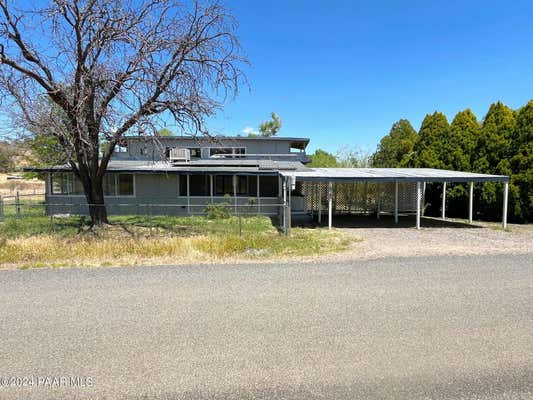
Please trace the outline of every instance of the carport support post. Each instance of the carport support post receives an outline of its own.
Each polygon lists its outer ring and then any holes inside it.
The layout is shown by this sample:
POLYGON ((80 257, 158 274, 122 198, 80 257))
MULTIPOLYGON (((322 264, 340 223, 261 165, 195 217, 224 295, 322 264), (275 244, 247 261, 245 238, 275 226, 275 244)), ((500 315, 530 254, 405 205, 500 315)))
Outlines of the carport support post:
POLYGON ((333 198, 332 189, 332 182, 328 182, 328 229, 331 229, 332 227, 332 196, 333 198))
POLYGON ((379 183, 377 183, 376 188, 377 193, 377 197, 376 201, 377 201, 376 213, 376 217, 378 221, 380 220, 381 204, 381 190, 380 192, 381 187, 379 183))
POLYGON ((503 203, 502 228, 505 229, 507 228, 507 223, 508 203, 508 198, 509 184, 510 183, 506 182, 504 184, 503 203))
POLYGON ((474 183, 472 182, 470 182, 469 187, 469 223, 472 224, 473 222, 473 200, 474 190, 473 192, 474 187, 474 183))
POLYGON ((398 186, 398 182, 396 180, 395 185, 395 189, 394 208, 394 218, 396 225, 398 222, 398 194, 399 190, 398 186))
POLYGON ((441 217, 444 221, 445 220, 446 200, 446 189, 447 183, 443 181, 442 202, 441 217))
POLYGON ((421 209, 422 190, 421 186, 422 186, 420 181, 418 181, 417 184, 416 188, 417 192, 416 199, 416 229, 420 229, 421 209))
POLYGON ((319 182, 318 187, 318 223, 321 224, 322 216, 322 186, 319 182))
POLYGON ((287 179, 286 177, 282 177, 282 181, 283 201, 283 229, 285 234, 288 234, 287 227, 287 179))

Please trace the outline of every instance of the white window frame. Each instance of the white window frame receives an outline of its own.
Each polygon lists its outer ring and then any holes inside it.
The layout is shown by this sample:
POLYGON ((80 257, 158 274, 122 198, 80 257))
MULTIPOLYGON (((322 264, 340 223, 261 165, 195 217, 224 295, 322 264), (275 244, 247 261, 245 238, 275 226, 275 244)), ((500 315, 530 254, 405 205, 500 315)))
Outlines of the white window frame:
MULTIPOLYGON (((109 175, 114 176, 115 184, 114 182, 115 194, 109 195, 104 194, 104 198, 132 198, 136 197, 136 174, 132 173, 113 173, 109 175), (118 195, 118 175, 133 175, 133 195, 118 195)), ((53 173, 48 173, 48 179, 49 191, 48 196, 55 197, 62 197, 66 196, 71 197, 85 197, 85 194, 73 194, 69 193, 59 194, 53 193, 52 178, 53 173)), ((68 175, 68 180, 67 187, 71 187, 70 182, 75 173, 66 171, 67 172, 59 172, 68 175)))

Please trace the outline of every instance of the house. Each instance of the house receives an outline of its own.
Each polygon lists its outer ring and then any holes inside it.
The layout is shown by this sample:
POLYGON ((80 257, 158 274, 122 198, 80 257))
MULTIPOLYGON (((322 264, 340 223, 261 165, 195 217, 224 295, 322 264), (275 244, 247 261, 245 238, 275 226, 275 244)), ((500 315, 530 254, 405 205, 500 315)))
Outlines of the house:
MULTIPOLYGON (((508 183, 509 178, 505 176, 420 168, 308 168, 309 158, 306 153, 309 138, 281 137, 195 137, 187 136, 147 137, 129 136, 124 138, 111 159, 104 181, 104 191, 108 214, 179 215, 204 214, 207 204, 225 203, 238 214, 260 214, 277 216, 285 230, 290 229, 291 219, 294 214, 303 214, 322 222, 325 213, 330 228, 334 214, 351 213, 375 214, 378 219, 383 212, 393 214, 397 223, 400 213, 417 213, 416 225, 419 229, 426 183, 442 183, 442 218, 445 218, 446 184, 450 182, 470 183, 469 217, 473 219, 473 186, 475 182, 501 182, 505 184, 503 214, 503 225, 506 225, 508 183)), ((81 184, 68 165, 29 169, 46 173, 46 201, 48 213, 87 213, 88 209, 81 184)))
MULTIPOLYGON (((244 213, 258 212, 271 215, 278 215, 281 190, 280 171, 297 171, 306 169, 304 165, 310 161, 305 151, 310 139, 304 138, 274 137, 193 137, 189 136, 155 137, 132 137, 125 137, 112 157, 104 180, 104 190, 108 212, 112 214, 134 214, 138 213, 165 214, 203 214, 207 204, 230 201, 235 210, 244 213)), ((46 202, 51 213, 75 213, 83 211, 85 200, 82 186, 68 165, 33 169, 46 173, 46 202)), ((293 202, 295 209, 303 210, 303 197, 295 196, 293 202)))

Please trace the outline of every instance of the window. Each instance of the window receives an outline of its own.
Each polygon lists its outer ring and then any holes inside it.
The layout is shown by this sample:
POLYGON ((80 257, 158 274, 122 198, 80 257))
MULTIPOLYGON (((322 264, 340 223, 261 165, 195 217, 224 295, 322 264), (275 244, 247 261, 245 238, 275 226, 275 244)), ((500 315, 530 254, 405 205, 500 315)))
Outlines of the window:
POLYGON ((253 196, 253 197, 257 196, 257 176, 237 176, 237 195, 240 196, 253 196))
POLYGON ((115 175, 107 174, 104 176, 103 183, 103 187, 104 195, 109 196, 114 196, 115 194, 115 175))
POLYGON ((260 197, 278 197, 279 193, 279 189, 278 178, 277 176, 261 176, 259 181, 260 183, 260 197))
POLYGON ((134 190, 133 175, 131 174, 119 174, 117 178, 118 182, 118 195, 121 196, 131 196, 134 194, 134 190))
POLYGON ((183 197, 187 196, 187 175, 179 175, 179 196, 183 196, 183 197))
POLYGON ((190 153, 190 157, 193 158, 201 158, 201 149, 199 148, 189 148, 190 153))
MULTIPOLYGON (((105 196, 134 196, 134 179, 133 174, 105 174, 103 181, 103 190, 105 196)), ((84 195, 84 190, 81 182, 74 173, 57 173, 51 175, 51 194, 58 195, 84 195)))
POLYGON ((244 157, 245 153, 245 148, 220 147, 216 147, 218 148, 210 148, 210 156, 224 156, 224 158, 239 158, 244 157))
POLYGON ((189 192, 190 196, 210 196, 210 180, 209 175, 189 175, 189 192))
POLYGON ((80 180, 72 173, 57 173, 51 175, 51 193, 58 195, 84 195, 84 190, 80 180))
POLYGON ((104 196, 134 196, 134 178, 132 174, 107 174, 104 177, 103 184, 104 196))
POLYGON ((215 181, 214 190, 216 196, 223 196, 227 194, 233 196, 233 175, 215 175, 215 181))
POLYGON ((117 153, 127 153, 128 151, 127 145, 116 145, 115 148, 114 152, 117 153))
POLYGON ((244 157, 245 153, 245 148, 234 148, 234 153, 233 153, 235 158, 240 158, 244 157))
POLYGON ((54 194, 68 194, 68 174, 61 173, 51 174, 51 193, 54 194))

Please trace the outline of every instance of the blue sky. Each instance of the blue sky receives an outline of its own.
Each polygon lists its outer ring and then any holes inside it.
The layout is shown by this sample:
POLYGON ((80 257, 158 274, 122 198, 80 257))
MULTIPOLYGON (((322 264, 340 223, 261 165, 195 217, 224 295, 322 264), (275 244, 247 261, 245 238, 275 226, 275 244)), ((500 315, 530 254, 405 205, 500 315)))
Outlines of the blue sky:
POLYGON ((407 117, 417 130, 425 115, 439 109, 451 120, 456 112, 469 107, 481 119, 491 103, 500 99, 512 108, 520 107, 533 97, 533 2, 522 0, 492 1, 319 1, 273 0, 266 2, 239 0, 227 0, 227 4, 239 21, 238 35, 252 66, 246 70, 251 86, 250 92, 246 89, 208 124, 210 131, 225 134, 239 134, 247 127, 255 128, 274 111, 280 115, 284 124, 280 134, 284 136, 306 136, 311 138, 310 150, 322 148, 333 152, 345 145, 363 148, 372 151, 394 121, 407 117))

